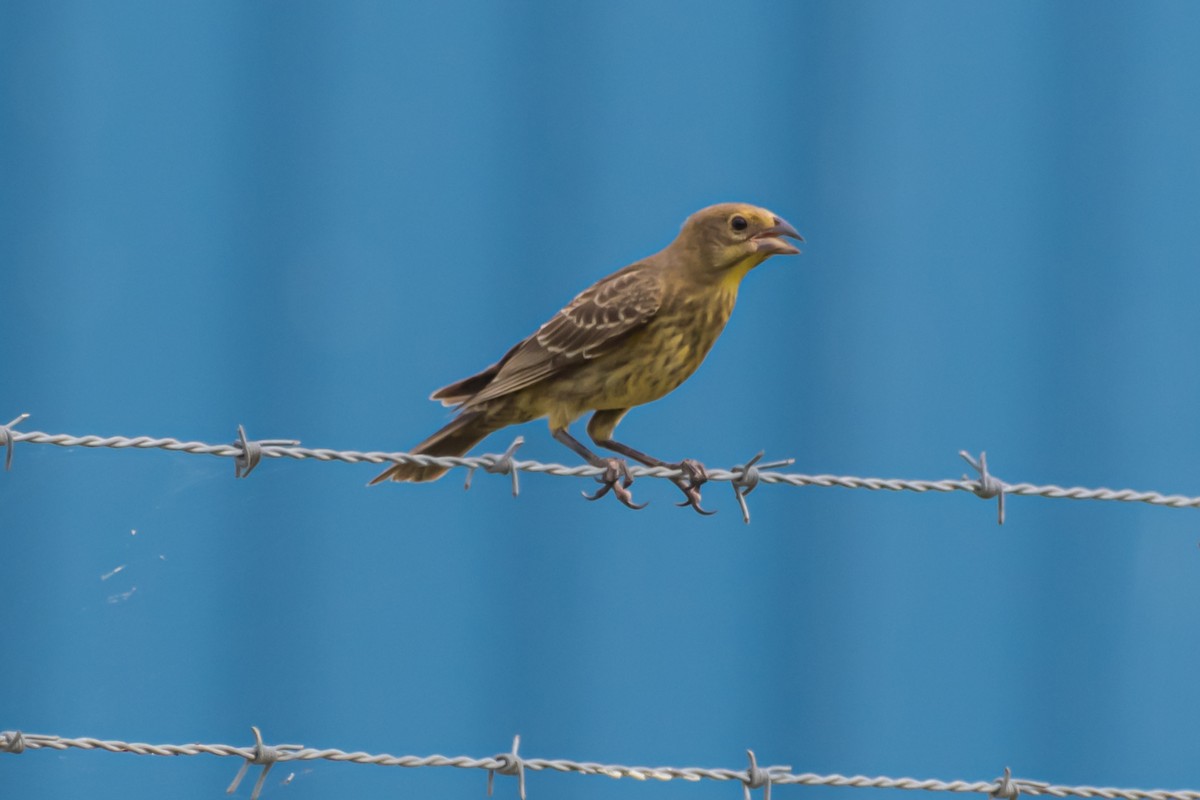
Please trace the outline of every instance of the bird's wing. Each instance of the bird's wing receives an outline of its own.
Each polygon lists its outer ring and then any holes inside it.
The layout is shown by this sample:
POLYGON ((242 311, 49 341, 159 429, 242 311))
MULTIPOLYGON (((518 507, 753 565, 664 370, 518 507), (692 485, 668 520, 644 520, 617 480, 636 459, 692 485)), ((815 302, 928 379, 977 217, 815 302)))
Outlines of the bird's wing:
POLYGON ((629 335, 643 326, 657 313, 662 301, 663 285, 659 271, 644 264, 635 264, 604 278, 583 292, 531 336, 514 347, 498 364, 494 378, 475 395, 465 401, 468 406, 517 391, 571 367, 608 353, 629 335))

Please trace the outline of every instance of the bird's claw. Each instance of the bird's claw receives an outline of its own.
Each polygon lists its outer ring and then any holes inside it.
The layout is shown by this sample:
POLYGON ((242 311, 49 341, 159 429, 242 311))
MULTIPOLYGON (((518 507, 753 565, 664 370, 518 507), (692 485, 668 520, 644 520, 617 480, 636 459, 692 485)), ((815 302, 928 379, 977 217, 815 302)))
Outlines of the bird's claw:
POLYGON ((634 482, 624 459, 614 458, 605 459, 606 463, 605 473, 595 477, 596 481, 603 485, 592 496, 584 492, 583 496, 591 502, 600 499, 611 491, 621 503, 634 510, 640 510, 646 507, 646 503, 638 504, 633 502, 632 495, 628 487, 634 482))
POLYGON ((669 465, 673 468, 681 470, 685 475, 672 480, 681 490, 686 497, 685 501, 675 504, 680 507, 690 506, 698 513, 702 515, 711 515, 717 512, 704 509, 700 506, 701 499, 700 486, 709 480, 707 471, 703 464, 693 459, 685 459, 678 463, 669 465))

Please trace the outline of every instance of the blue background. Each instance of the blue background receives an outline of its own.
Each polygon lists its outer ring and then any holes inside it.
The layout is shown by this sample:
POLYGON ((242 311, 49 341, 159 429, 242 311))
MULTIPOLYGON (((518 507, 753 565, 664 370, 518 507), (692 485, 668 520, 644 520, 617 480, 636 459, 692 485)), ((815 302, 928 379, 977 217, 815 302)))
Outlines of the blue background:
MULTIPOLYGON (((629 415, 621 438, 652 453, 730 467, 763 448, 803 472, 924 478, 960 477, 959 449, 985 450, 1003 480, 1199 493, 1200 331, 1200 5, 1189 3, 240 3, 5 3, 0 7, 0 417, 34 414, 23 430, 231 441, 240 422, 253 438, 295 438, 317 448, 405 450, 447 419, 427 393, 488 364, 592 281, 667 244, 689 212, 724 199, 757 202, 793 222, 809 239, 802 257, 773 260, 748 278, 732 322, 701 371, 673 396, 629 415)), ((970 496, 762 487, 752 497, 753 524, 744 527, 727 484, 707 488, 713 519, 675 508, 672 486, 646 478, 633 486, 646 511, 580 500, 586 480, 527 476, 515 501, 505 477, 479 475, 465 494, 460 471, 433 485, 364 487, 375 466, 270 460, 239 482, 230 460, 178 454, 18 445, 13 471, 0 476, 0 729, 154 742, 249 744, 252 723, 272 742, 405 754, 496 754, 521 733, 523 755, 648 765, 744 767, 744 749, 797 770, 991 780, 1003 770, 1059 783, 1200 788, 1196 722, 1200 706, 1200 530, 1195 510, 1013 497, 1003 529, 991 504, 970 496)), ((239 762, 41 751, 0 758, 4 797, 219 797, 239 762)), ((388 769, 317 762, 272 771, 266 797, 485 796, 481 771, 388 769)), ((734 798, 737 784, 642 783, 539 773, 529 775, 530 798, 734 798)), ((575 463, 538 423, 491 437, 475 452, 498 452, 522 432, 522 457, 575 463)))

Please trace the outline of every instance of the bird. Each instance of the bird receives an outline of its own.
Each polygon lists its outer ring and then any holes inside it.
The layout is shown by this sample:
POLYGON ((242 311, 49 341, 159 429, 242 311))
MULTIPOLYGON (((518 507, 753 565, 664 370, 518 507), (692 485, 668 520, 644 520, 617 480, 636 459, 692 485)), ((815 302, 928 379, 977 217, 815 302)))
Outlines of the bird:
MULTIPOLYGON (((603 473, 596 478, 603 486, 587 499, 596 500, 611 491, 626 506, 637 509, 629 489, 632 480, 626 459, 681 472, 674 481, 685 495, 684 503, 702 514, 700 487, 708 478, 704 466, 692 458, 669 463, 613 439, 618 422, 634 407, 658 400, 681 385, 700 366, 730 318, 743 277, 771 256, 801 253, 788 239, 804 242, 796 228, 769 210, 744 203, 722 203, 701 209, 687 218, 675 239, 662 250, 600 279, 486 369, 435 391, 430 398, 457 410, 452 420, 409 452, 432 456, 463 456, 491 432, 546 416, 552 436, 603 473), (591 411, 586 431, 595 444, 624 458, 599 456, 569 433, 569 425, 591 411)), ((445 466, 397 463, 374 478, 369 486, 388 481, 419 482, 436 480, 448 470, 445 466)))

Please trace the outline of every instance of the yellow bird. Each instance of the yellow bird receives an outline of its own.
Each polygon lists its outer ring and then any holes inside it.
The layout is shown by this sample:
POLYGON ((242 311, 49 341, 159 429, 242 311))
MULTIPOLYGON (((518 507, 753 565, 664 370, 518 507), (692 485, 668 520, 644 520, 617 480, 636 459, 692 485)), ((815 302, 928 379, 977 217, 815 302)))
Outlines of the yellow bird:
MULTIPOLYGON (((595 500, 612 490, 623 503, 637 509, 628 488, 632 482, 625 459, 601 457, 570 435, 567 427, 586 412, 593 412, 586 431, 597 445, 647 465, 677 468, 685 474, 675 481, 688 498, 683 502, 701 512, 699 486, 708 479, 703 466, 691 459, 669 464, 612 439, 617 424, 632 407, 655 401, 678 387, 698 368, 727 323, 744 275, 771 256, 800 253, 786 238, 804 241, 792 225, 764 208, 728 202, 703 209, 688 217, 676 239, 661 251, 599 280, 486 370, 436 391, 431 398, 458 409, 455 419, 412 449, 413 454, 459 457, 495 430, 547 416, 552 436, 590 463, 605 469, 595 500)), ((432 481, 446 472, 445 467, 395 464, 371 481, 432 481)))

